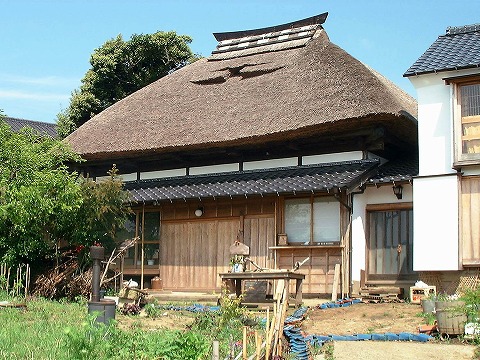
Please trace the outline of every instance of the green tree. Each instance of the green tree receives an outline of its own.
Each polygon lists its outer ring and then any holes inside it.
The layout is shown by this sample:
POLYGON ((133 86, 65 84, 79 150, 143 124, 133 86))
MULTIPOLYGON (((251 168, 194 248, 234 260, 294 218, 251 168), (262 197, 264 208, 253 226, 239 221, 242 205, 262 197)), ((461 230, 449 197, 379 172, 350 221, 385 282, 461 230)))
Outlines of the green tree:
POLYGON ((109 179, 98 184, 90 179, 85 179, 69 169, 67 165, 83 160, 72 151, 65 142, 40 135, 27 128, 15 133, 3 120, 0 112, 0 200, 0 262, 12 265, 28 262, 33 266, 43 264, 45 259, 54 259, 58 245, 91 245, 96 241, 108 246, 112 243, 115 233, 125 222, 130 210, 126 205, 128 193, 123 190, 123 183, 117 175, 115 168, 111 170, 109 179))
POLYGON ((0 121, 0 196, 0 261, 12 264, 44 257, 54 248, 57 240, 64 237, 70 230, 71 225, 70 220, 80 208, 82 203, 76 174, 69 172, 65 163, 80 161, 80 157, 71 151, 66 144, 52 138, 42 137, 30 129, 24 129, 17 133, 12 131, 6 123, 0 121))
POLYGON ((189 48, 192 38, 182 35, 177 35, 174 31, 166 32, 159 31, 153 34, 133 34, 129 41, 124 41, 121 35, 106 42, 94 51, 90 59, 91 68, 86 72, 79 89, 74 90, 71 96, 69 107, 57 115, 58 132, 61 137, 65 137, 92 117, 116 102, 158 79, 179 68, 198 59, 189 48))
POLYGON ((128 200, 128 192, 123 190, 123 183, 118 175, 118 172, 114 164, 113 169, 108 172, 109 176, 107 180, 96 182, 89 178, 80 178, 80 185, 82 197, 82 205, 76 215, 76 223, 83 226, 76 226, 71 238, 75 244, 90 245, 94 242, 100 243, 110 250, 114 245, 115 236, 119 229, 123 228, 131 209, 126 205, 128 200))

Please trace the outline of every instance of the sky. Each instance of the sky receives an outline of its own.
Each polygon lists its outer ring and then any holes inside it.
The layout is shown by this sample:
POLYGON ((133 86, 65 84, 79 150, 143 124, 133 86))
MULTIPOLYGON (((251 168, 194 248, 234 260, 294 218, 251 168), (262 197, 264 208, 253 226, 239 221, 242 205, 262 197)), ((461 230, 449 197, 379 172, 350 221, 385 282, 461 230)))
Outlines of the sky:
POLYGON ((217 44, 211 33, 262 28, 290 22, 328 12, 328 17, 323 26, 331 41, 358 59, 385 76, 415 98, 416 92, 408 79, 403 78, 403 74, 449 26, 459 26, 480 23, 480 0, 235 0, 200 0, 196 1, 176 0, 0 0, 1 17, 0 30, 0 107, 7 116, 45 122, 55 122, 57 114, 68 107, 71 92, 81 86, 81 80, 90 66, 89 59, 94 50, 120 33, 126 41, 133 34, 149 34, 158 31, 175 31, 179 34, 192 36, 191 50, 203 56, 208 56, 217 44))

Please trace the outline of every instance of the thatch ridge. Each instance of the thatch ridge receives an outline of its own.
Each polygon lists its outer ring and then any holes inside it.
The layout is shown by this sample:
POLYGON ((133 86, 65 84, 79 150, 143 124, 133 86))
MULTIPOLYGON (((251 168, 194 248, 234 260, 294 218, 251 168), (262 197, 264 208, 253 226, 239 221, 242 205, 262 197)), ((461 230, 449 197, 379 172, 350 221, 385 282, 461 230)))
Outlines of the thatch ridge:
POLYGON ((396 132, 408 135, 415 128, 416 106, 415 100, 384 78, 329 41, 325 32, 322 28, 317 35, 303 47, 292 49, 263 53, 218 61, 200 60, 160 79, 113 105, 84 124, 67 138, 75 150, 88 159, 118 157, 141 153, 160 153, 168 151, 253 143, 270 139, 293 136, 312 131, 343 131, 360 126, 360 122, 379 121, 396 132))

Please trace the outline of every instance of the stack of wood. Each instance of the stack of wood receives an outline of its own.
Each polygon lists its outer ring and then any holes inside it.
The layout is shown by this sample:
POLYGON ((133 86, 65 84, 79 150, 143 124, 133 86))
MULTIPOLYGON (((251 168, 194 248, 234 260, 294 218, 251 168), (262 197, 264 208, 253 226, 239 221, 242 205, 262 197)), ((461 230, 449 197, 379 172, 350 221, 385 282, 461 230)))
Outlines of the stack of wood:
MULTIPOLYGON (((75 273, 78 268, 78 262, 76 258, 70 258, 52 269, 38 276, 34 283, 33 295, 44 297, 50 299, 59 298, 67 296, 68 286, 74 277, 75 273)), ((86 290, 88 294, 90 290, 90 286, 86 289, 84 285, 80 286, 79 295, 83 294, 86 290)))
POLYGON ((266 338, 265 360, 277 356, 281 357, 283 352, 283 348, 282 344, 283 340, 283 330, 287 311, 289 304, 288 305, 289 293, 289 280, 278 280, 276 291, 274 297, 275 302, 273 309, 273 316, 270 322, 269 308, 267 308, 266 338))
POLYGON ((369 303, 392 302, 402 302, 403 292, 403 288, 397 287, 375 287, 363 287, 360 291, 360 295, 364 303, 369 303))

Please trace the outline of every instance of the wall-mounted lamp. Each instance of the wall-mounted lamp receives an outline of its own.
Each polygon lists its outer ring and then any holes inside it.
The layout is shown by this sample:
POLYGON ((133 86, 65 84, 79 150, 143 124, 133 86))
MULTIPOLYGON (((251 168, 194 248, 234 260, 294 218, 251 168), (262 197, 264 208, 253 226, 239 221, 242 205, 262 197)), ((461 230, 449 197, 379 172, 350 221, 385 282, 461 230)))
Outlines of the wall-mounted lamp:
POLYGON ((398 200, 402 199, 402 193, 403 189, 402 185, 394 185, 393 188, 393 192, 397 198, 398 200))
POLYGON ((200 217, 203 215, 203 207, 201 207, 199 206, 195 211, 195 213, 194 211, 195 216, 200 217))

